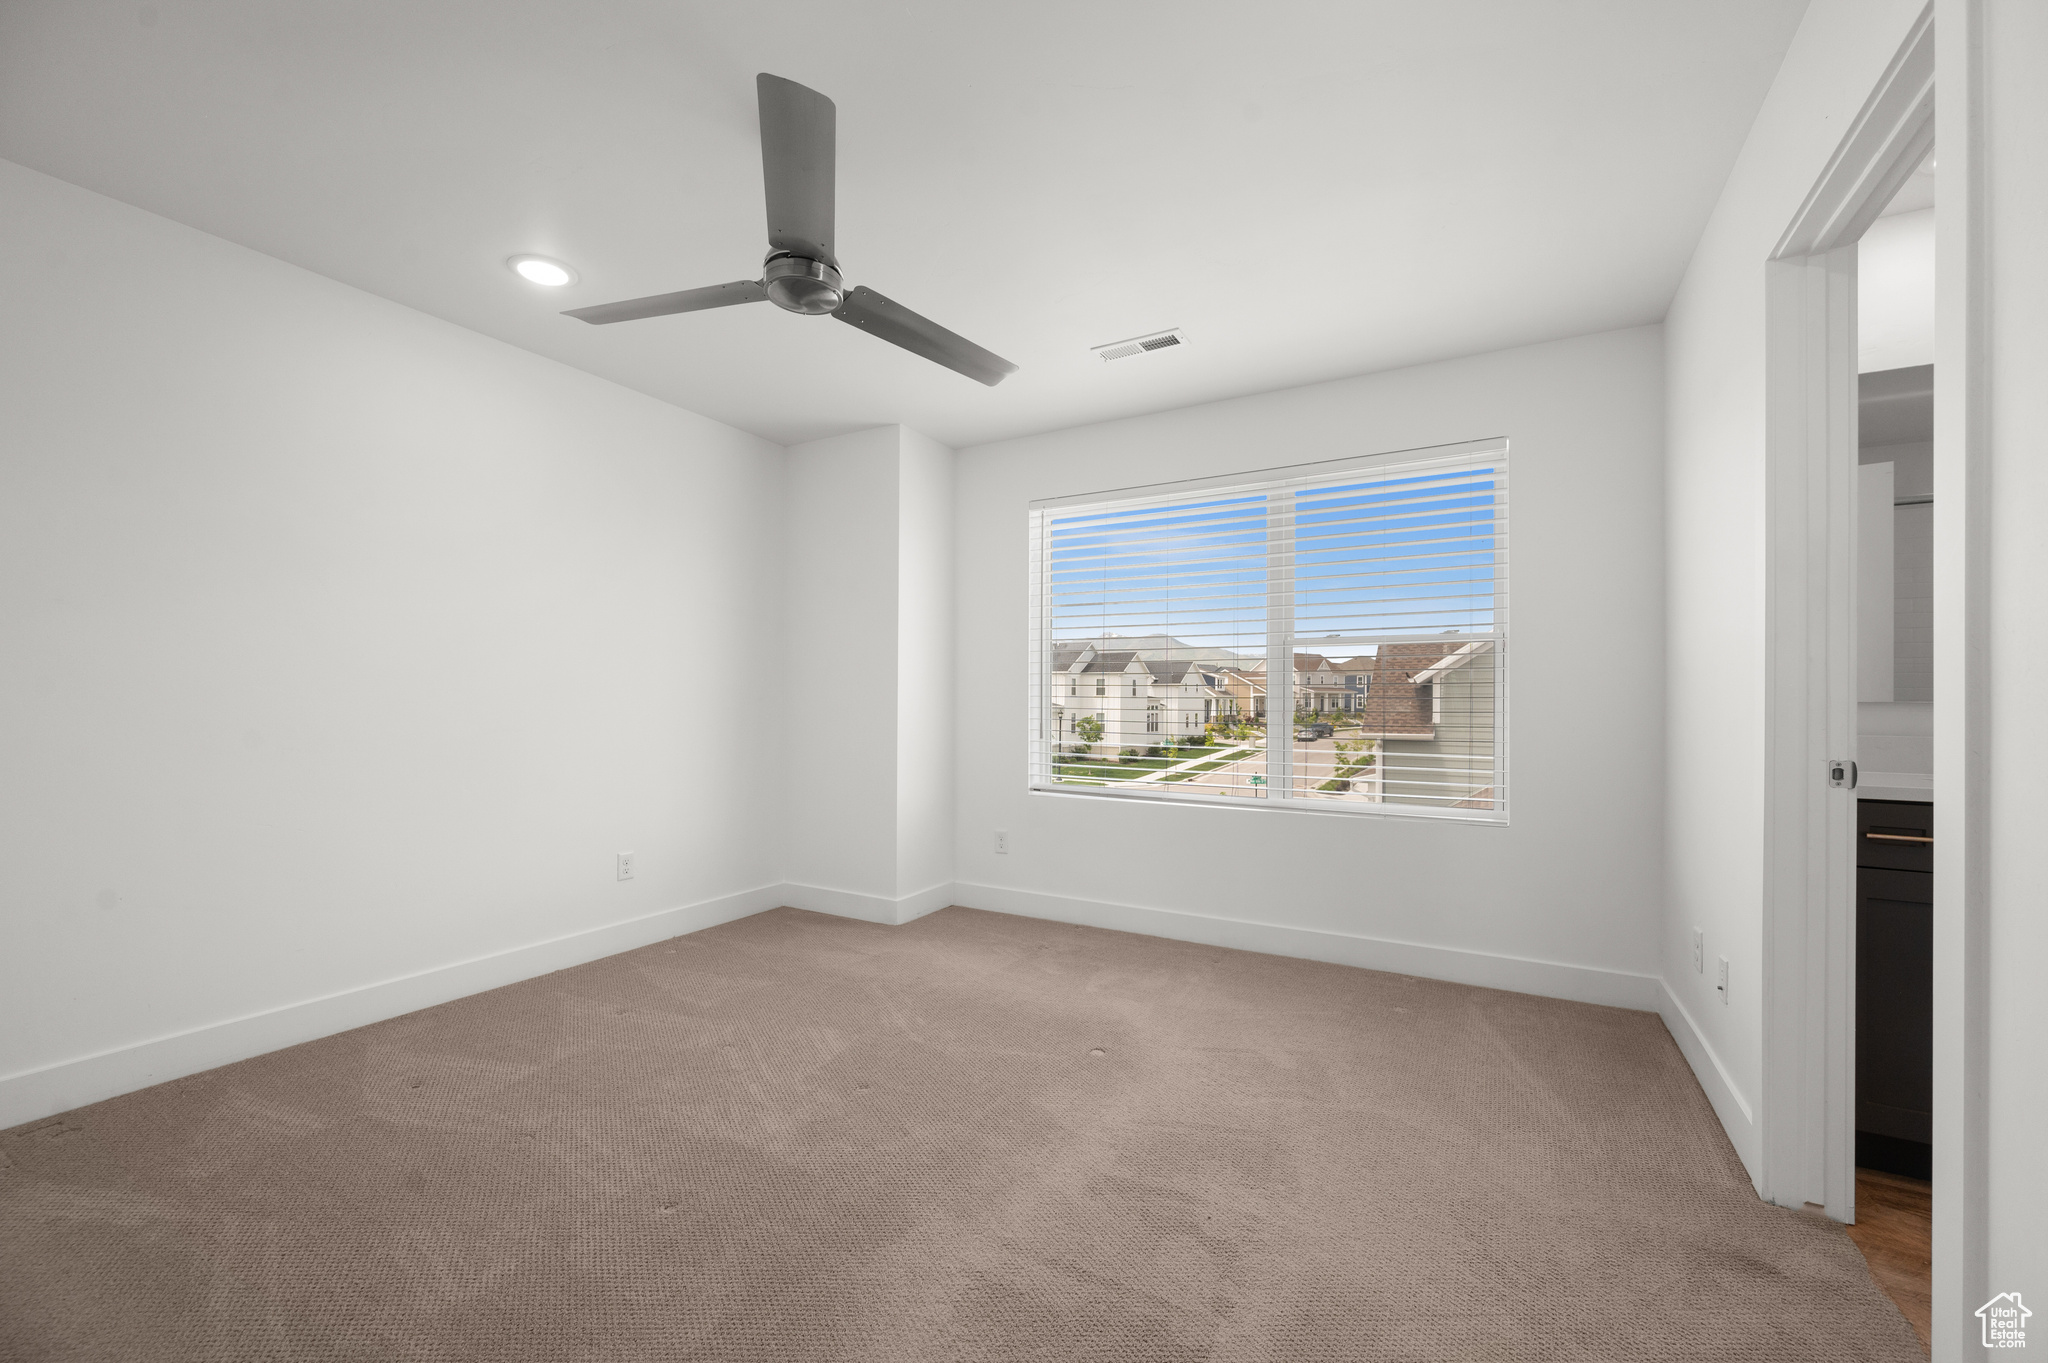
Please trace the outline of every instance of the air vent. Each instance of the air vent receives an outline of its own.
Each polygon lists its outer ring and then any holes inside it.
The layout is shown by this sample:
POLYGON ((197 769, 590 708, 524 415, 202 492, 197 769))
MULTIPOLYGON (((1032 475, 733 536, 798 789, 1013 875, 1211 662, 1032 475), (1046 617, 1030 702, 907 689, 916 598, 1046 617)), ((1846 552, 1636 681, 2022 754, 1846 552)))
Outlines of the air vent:
POLYGON ((1173 329, 1094 347, 1091 352, 1106 362, 1185 345, 1185 337, 1180 328, 1173 329))

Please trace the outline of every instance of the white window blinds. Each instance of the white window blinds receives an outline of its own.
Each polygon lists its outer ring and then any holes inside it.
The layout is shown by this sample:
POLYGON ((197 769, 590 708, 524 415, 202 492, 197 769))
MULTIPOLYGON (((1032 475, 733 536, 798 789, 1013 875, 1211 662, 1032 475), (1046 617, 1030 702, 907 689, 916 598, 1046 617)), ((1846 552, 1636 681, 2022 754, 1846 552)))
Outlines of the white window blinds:
POLYGON ((1489 442, 1033 503, 1029 777, 1033 789, 1122 797, 1490 821, 1506 819, 1507 443, 1489 442))

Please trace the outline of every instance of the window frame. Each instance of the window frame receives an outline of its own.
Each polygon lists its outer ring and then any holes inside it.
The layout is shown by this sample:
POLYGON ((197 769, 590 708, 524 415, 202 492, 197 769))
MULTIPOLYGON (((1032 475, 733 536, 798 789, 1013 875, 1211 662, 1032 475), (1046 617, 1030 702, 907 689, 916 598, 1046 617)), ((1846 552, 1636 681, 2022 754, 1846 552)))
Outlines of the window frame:
MULTIPOLYGON (((1375 818, 1439 820, 1471 826, 1507 827, 1511 819, 1510 587, 1511 444, 1500 437, 1034 500, 1028 503, 1027 740, 1025 782, 1029 794, 1066 798, 1191 804, 1217 808, 1375 818), (1296 493, 1355 475, 1396 476, 1405 471, 1462 465, 1497 468, 1493 626, 1487 633, 1465 632, 1464 639, 1490 641, 1494 673, 1493 808, 1484 810, 1387 803, 1347 803, 1298 797, 1292 793, 1294 669, 1272 667, 1273 657, 1292 658, 1306 642, 1292 632, 1295 603, 1292 564, 1293 496, 1284 497, 1287 511, 1269 516, 1267 596, 1267 694, 1246 713, 1266 716, 1272 734, 1270 692, 1286 686, 1287 737, 1277 769, 1269 757, 1265 799, 1170 789, 1154 785, 1143 791, 1062 783, 1040 775, 1053 771, 1056 741, 1046 735, 1048 654, 1053 638, 1048 539, 1053 518, 1228 494, 1296 493)), ((1354 636, 1375 645, 1439 641, 1441 632, 1354 636)), ((1338 648, 1362 646, 1347 636, 1305 641, 1338 648)))

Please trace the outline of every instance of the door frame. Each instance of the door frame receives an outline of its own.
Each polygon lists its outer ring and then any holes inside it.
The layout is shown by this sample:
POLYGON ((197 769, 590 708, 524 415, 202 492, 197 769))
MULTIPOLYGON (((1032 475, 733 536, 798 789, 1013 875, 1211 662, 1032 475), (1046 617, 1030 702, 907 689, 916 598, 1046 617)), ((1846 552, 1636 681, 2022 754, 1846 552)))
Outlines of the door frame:
POLYGON ((1990 1095, 1989 946, 1992 725, 1990 651, 1994 644, 1992 601, 1992 425, 1987 163, 1990 149, 1985 122, 1985 0, 1933 0, 1944 39, 1939 52, 1939 112, 1943 128, 1938 191, 1934 445, 1934 775, 1937 798, 1934 888, 1934 1119, 1933 1123, 1932 1356, 1938 1362, 1980 1356, 1980 1327, 1973 1310, 1990 1295, 1989 1099, 1990 1095))
POLYGON ((1855 792, 1828 785, 1828 762, 1856 756, 1856 523, 1857 410, 1856 243, 1933 146, 1935 131, 1935 19, 1932 4, 1919 17, 1765 264, 1766 328, 1764 858, 1762 896, 1762 1064, 1758 1191, 1779 1206, 1821 1205, 1837 1221, 1854 1221, 1855 792))

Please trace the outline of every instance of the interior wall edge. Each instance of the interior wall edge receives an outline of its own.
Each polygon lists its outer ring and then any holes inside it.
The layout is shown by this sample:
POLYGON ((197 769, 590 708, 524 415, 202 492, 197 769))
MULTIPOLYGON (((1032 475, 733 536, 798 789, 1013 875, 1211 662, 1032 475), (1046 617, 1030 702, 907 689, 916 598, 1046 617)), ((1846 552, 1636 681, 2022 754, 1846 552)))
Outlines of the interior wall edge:
POLYGON ((494 989, 758 913, 781 904, 783 885, 769 884, 465 960, 0 1077, 0 1128, 10 1127, 196 1073, 494 989))
POLYGON ((1666 980, 1659 979, 1657 1009, 1707 1097, 1754 1185, 1759 1179, 1759 1135, 1753 1109, 1720 1056, 1666 980))
POLYGON ((963 882, 954 887, 960 906, 1234 949, 1291 957, 1600 1005, 1647 1011, 1658 1010, 1662 983, 1656 977, 1602 968, 1406 942, 1314 928, 1232 918, 963 882))
POLYGON ((783 906, 888 925, 906 924, 954 903, 955 885, 950 882, 943 882, 905 896, 895 898, 792 881, 777 887, 784 896, 783 906))

